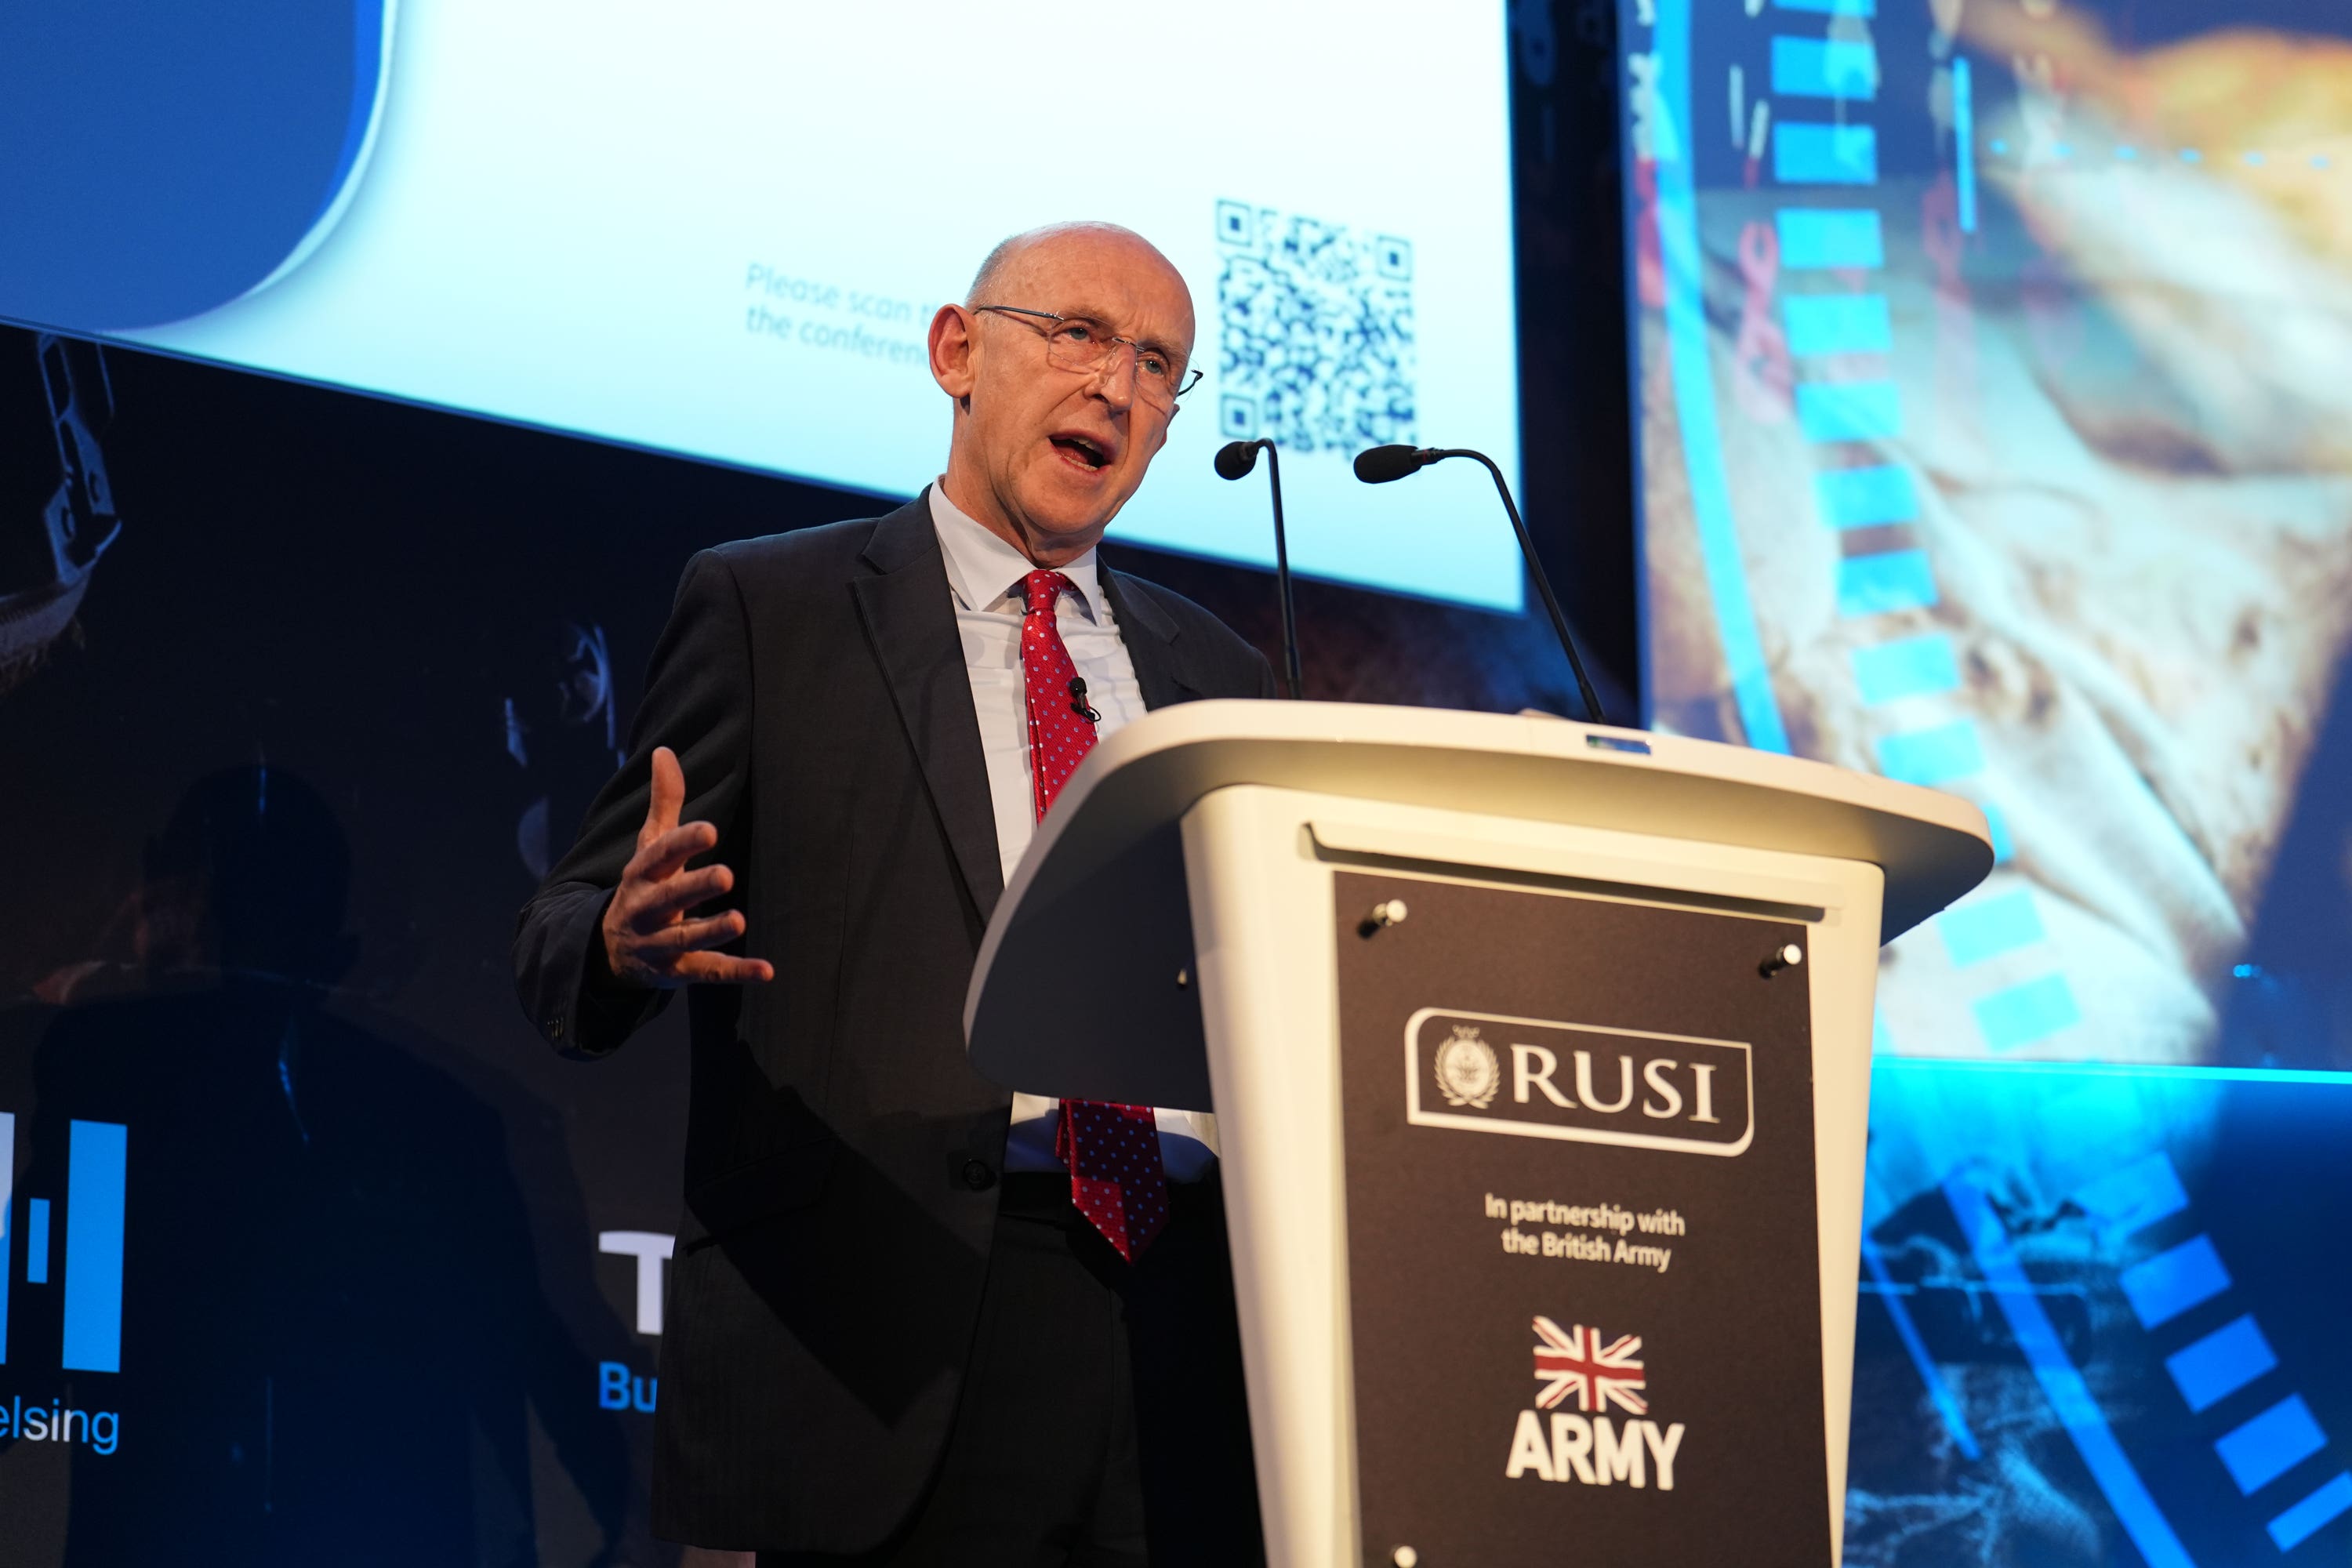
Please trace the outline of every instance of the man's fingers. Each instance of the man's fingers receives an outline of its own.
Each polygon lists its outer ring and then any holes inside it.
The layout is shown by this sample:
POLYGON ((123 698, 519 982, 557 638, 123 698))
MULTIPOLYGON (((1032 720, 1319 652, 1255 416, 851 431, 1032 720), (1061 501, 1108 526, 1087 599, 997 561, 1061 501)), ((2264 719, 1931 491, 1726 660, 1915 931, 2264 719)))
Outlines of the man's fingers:
POLYGON ((685 784, 681 766, 674 751, 666 746, 655 748, 651 759, 650 801, 646 818, 640 835, 641 844, 677 826, 685 798, 685 784))
POLYGON ((624 873, 624 883, 634 884, 615 930, 631 933, 616 937, 630 970, 652 984, 757 984, 773 979, 773 966, 767 962, 709 952, 742 936, 745 918, 738 910, 696 920, 679 919, 688 910, 732 889, 733 872, 722 865, 683 871, 686 861, 716 847, 719 835, 709 822, 679 824, 686 792, 682 768, 673 749, 657 746, 650 758, 649 804, 636 849, 624 873))
POLYGON ((646 882, 658 882, 676 874, 688 858, 717 847, 718 832, 714 825, 705 822, 688 823, 645 838, 625 871, 625 876, 646 882))
POLYGON ((642 932, 653 932, 688 910, 728 893, 734 884, 731 870, 724 865, 713 865, 651 882, 642 900, 632 904, 625 916, 633 929, 642 932))
POLYGON ((697 984, 761 984, 773 980, 773 968, 767 961, 711 952, 694 952, 681 959, 677 966, 677 973, 697 984))
POLYGON ((735 910, 704 919, 682 921, 640 936, 635 946, 648 958, 684 954, 721 945, 741 935, 745 928, 744 916, 735 910))

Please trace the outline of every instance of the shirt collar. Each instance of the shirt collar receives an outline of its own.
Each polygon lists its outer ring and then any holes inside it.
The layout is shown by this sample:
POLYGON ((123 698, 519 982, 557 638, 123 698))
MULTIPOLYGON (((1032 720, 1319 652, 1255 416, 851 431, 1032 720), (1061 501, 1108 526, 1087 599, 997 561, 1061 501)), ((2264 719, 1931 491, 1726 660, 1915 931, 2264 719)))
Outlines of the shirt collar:
MULTIPOLYGON (((1024 577, 1036 567, 1020 551, 961 510, 946 495, 943 478, 930 486, 929 503, 951 590, 965 610, 989 610, 1010 597, 1017 607, 1024 602, 1018 590, 1024 577)), ((1092 548, 1059 569, 1076 587, 1079 607, 1089 618, 1101 623, 1108 619, 1100 585, 1097 549, 1092 548)))

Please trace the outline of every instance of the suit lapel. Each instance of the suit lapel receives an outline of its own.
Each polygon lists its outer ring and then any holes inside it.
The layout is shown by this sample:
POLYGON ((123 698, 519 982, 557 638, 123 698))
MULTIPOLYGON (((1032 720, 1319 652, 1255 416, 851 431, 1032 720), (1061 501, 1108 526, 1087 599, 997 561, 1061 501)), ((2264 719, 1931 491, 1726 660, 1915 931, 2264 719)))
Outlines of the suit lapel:
POLYGON ((871 572, 850 582, 863 623, 970 895, 984 925, 1003 892, 1002 868, 983 751, 964 658, 958 640, 948 581, 925 489, 916 500, 878 521, 861 558, 871 572))
POLYGON ((1100 581, 1135 671, 1147 710, 1156 710, 1179 702, 1198 700, 1205 695, 1184 659, 1175 624, 1151 599, 1147 586, 1106 566, 1100 572, 1100 581))

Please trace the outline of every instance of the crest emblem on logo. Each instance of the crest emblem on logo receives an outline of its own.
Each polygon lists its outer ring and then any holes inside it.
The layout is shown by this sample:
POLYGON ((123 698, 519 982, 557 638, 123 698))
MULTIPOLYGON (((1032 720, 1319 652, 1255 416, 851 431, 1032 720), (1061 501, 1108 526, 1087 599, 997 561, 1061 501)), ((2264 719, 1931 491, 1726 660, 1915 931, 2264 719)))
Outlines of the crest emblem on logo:
POLYGON ((1480 1038, 1477 1027, 1456 1025, 1450 1038, 1437 1047, 1433 1064, 1437 1087, 1451 1106, 1485 1110, 1501 1087, 1499 1061, 1492 1047, 1480 1038))

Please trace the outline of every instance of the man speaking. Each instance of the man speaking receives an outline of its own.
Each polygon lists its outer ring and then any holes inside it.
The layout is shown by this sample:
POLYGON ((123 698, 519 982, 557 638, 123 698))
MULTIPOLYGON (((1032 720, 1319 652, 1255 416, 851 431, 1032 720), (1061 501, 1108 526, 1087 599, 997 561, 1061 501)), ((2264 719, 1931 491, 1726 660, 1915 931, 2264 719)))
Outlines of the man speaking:
MULTIPOLYGON (((605 1054, 688 985, 692 1060, 684 1197, 660 1363, 653 1515, 663 1537, 761 1554, 762 1564, 1243 1564, 1262 1555, 1211 1118, 1195 1112, 1041 1100, 992 1085, 966 1064, 960 1011, 985 924, 1039 819, 1095 741, 1149 709, 1200 698, 1272 695, 1266 660, 1196 605, 1098 563, 1103 531, 1139 486, 1192 378, 1193 310, 1181 275, 1139 236, 1103 224, 1071 224, 1015 236, 986 258, 966 303, 942 306, 929 326, 929 367, 954 410, 946 472, 919 499, 884 517, 721 545, 689 563, 652 665, 627 763, 591 807, 579 839, 522 912, 514 954, 520 998, 550 1043, 583 1057, 605 1054)), ((1073 1005, 1047 988, 1030 999, 1041 1030, 1073 1005)))

